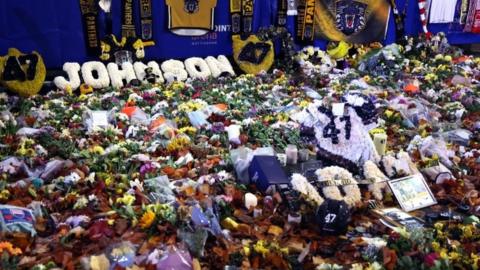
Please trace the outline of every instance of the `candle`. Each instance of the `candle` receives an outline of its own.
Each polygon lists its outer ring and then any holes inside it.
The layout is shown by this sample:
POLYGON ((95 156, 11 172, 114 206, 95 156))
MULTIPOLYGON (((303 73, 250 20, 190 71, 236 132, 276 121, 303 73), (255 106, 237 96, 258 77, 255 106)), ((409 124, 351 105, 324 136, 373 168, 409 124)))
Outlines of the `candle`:
POLYGON ((287 164, 292 165, 293 165, 297 164, 298 156, 298 150, 296 146, 294 145, 288 145, 285 151, 287 158, 287 164))
POLYGON ((299 149, 298 155, 299 161, 302 162, 308 161, 309 157, 309 150, 307 149, 301 149, 300 151, 299 149))
POLYGON ((256 207, 258 203, 258 199, 257 198, 254 194, 250 193, 246 193, 244 197, 245 205, 246 208, 250 210, 251 208, 255 208, 256 207))
POLYGON ((382 133, 380 133, 374 135, 374 144, 378 154, 382 156, 385 155, 386 151, 387 135, 382 133))

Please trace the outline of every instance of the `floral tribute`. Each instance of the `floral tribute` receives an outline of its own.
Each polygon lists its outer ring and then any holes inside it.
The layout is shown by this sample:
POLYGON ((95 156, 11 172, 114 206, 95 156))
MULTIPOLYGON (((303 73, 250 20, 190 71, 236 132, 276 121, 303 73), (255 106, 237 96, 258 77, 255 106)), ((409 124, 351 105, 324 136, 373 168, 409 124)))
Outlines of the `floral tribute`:
POLYGON ((64 68, 68 76, 54 79, 58 90, 25 98, 0 93, 0 269, 432 269, 478 269, 480 265, 479 217, 480 203, 480 58, 469 56, 448 44, 441 34, 428 40, 408 40, 384 47, 374 46, 351 47, 341 70, 328 53, 309 48, 274 62, 273 70, 256 75, 222 76, 233 71, 223 58, 191 58, 184 62, 174 60, 120 66, 93 62, 84 64, 66 63, 64 68), (424 212, 414 213, 422 216, 426 226, 415 231, 388 227, 369 211, 372 206, 399 207, 385 181, 422 172, 439 204, 424 212), (264 194, 248 179, 248 168, 254 153, 276 156, 292 183, 264 194), (316 221, 317 209, 328 201, 344 201, 352 214, 346 232, 333 236, 320 233, 316 221), (141 84, 124 83, 136 77, 141 84))

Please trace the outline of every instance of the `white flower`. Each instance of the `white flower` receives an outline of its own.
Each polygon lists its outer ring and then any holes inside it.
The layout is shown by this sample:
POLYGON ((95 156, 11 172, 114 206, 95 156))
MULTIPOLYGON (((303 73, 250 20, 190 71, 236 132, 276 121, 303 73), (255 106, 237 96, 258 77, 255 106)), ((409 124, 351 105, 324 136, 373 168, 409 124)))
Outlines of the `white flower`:
POLYGON ((371 161, 366 161, 363 167, 364 175, 366 179, 372 181, 373 183, 368 186, 369 191, 371 192, 375 199, 379 200, 383 200, 383 195, 382 190, 384 190, 388 189, 388 186, 386 181, 388 181, 388 177, 386 177, 376 165, 376 164, 371 161))
POLYGON ((86 207, 88 203, 88 201, 86 197, 84 196, 80 196, 79 198, 78 196, 77 202, 74 204, 73 209, 81 209, 86 207))
POLYGON ((343 200, 351 207, 355 206, 355 204, 361 201, 361 192, 359 188, 356 184, 357 183, 350 172, 343 168, 336 166, 332 166, 321 169, 317 169, 316 174, 319 182, 330 181, 343 181, 342 186, 343 190, 346 195, 344 197, 336 185, 330 185, 324 186, 322 190, 325 197, 336 200, 343 200))
POLYGON ((143 183, 142 183, 137 179, 133 180, 135 181, 130 181, 129 186, 130 184, 131 189, 134 189, 135 188, 142 192, 143 192, 144 188, 143 187, 143 183))
POLYGON ((192 57, 185 60, 185 67, 191 78, 196 78, 205 79, 211 76, 212 75, 209 67, 207 63, 204 59, 197 57, 192 57))
POLYGON ((299 174, 293 174, 291 183, 293 189, 299 192, 305 196, 307 200, 312 201, 318 206, 322 204, 324 200, 319 194, 315 187, 308 182, 306 178, 299 174))
POLYGON ((69 86, 72 91, 73 91, 79 88, 81 82, 79 74, 80 69, 80 65, 77 63, 64 63, 63 68, 63 70, 67 73, 69 81, 62 76, 59 76, 54 78, 54 83, 56 87, 62 90, 66 90, 69 86))
POLYGON ((107 87, 110 85, 110 78, 107 69, 103 63, 101 62, 95 61, 91 61, 83 64, 81 69, 82 71, 82 76, 86 84, 91 86, 96 89, 99 89, 107 87), (94 79, 93 73, 94 69, 96 72, 97 70, 98 78, 94 79))

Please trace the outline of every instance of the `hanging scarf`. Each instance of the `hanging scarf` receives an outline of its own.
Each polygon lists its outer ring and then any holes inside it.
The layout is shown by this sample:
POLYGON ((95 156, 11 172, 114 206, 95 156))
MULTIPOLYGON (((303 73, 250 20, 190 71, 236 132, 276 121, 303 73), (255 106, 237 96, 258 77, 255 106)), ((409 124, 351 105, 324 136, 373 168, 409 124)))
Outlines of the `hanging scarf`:
POLYGON ((418 0, 419 11, 421 24, 422 24, 422 29, 425 34, 427 37, 428 39, 431 35, 431 34, 428 30, 427 25, 426 4, 426 0, 418 0))
POLYGON ((480 25, 480 0, 471 0, 464 30, 466 32, 474 32, 474 26, 476 25, 480 25))
POLYGON ((108 35, 112 34, 113 30, 113 26, 111 12, 111 8, 112 0, 100 0, 99 4, 100 8, 104 11, 105 15, 106 34, 108 35))
POLYGON ((128 38, 129 37, 134 37, 136 36, 135 29, 133 13, 133 0, 122 0, 122 37, 128 38))
POLYGON ((153 38, 153 32, 152 9, 152 5, 151 0, 140 0, 140 4, 141 24, 141 36, 144 41, 151 41, 153 38))
POLYGON ((278 9, 277 14, 277 25, 280 27, 286 27, 287 21, 287 15, 288 5, 287 0, 278 0, 278 4, 277 9, 278 9))
POLYGON ((297 29, 297 39, 302 42, 307 43, 312 43, 314 39, 314 33, 315 11, 315 0, 299 0, 298 5, 297 29))
POLYGON ((466 22, 467 17, 468 13, 469 4, 469 0, 463 0, 461 1, 460 16, 459 23, 461 24, 465 24, 466 22))
POLYGON ((239 34, 241 32, 242 18, 242 0, 230 0, 230 8, 232 24, 232 32, 235 36, 235 34, 239 34))
POLYGON ((253 30, 253 22, 254 0, 242 0, 242 16, 243 22, 242 20, 243 29, 243 33, 247 34, 252 32, 253 30))
POLYGON ((81 12, 83 20, 84 34, 87 49, 87 53, 89 56, 93 56, 97 55, 99 47, 99 41, 98 30, 97 17, 98 11, 97 6, 95 0, 80 0, 80 4, 81 12))

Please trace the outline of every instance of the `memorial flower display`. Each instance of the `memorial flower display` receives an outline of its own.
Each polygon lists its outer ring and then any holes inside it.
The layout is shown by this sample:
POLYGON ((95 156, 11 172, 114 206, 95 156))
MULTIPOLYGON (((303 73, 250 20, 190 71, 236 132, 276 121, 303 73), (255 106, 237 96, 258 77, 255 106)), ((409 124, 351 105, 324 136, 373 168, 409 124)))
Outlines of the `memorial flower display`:
POLYGON ((160 80, 134 85, 122 81, 138 76, 139 64, 124 67, 124 74, 114 67, 95 62, 85 64, 67 63, 64 67, 70 78, 55 78, 58 90, 29 97, 0 95, 0 249, 2 269, 478 269, 480 265, 480 194, 480 91, 480 58, 466 55, 442 41, 420 39, 390 46, 352 47, 345 60, 350 68, 339 69, 327 53, 312 47, 305 48, 287 60, 298 62, 287 70, 281 70, 281 58, 272 70, 254 75, 234 75, 225 57, 162 62, 161 67, 169 70, 160 80), (425 227, 413 230, 389 227, 368 210, 379 206, 398 206, 387 181, 422 173, 438 204, 422 215, 425 227), (287 186, 262 187, 262 175, 251 173, 252 166, 264 166, 261 157, 277 161, 280 169, 265 170, 290 180, 287 186), (345 231, 323 234, 326 224, 342 217, 328 212, 335 205, 343 209, 345 231), (107 80, 110 71, 119 76, 112 85, 107 80), (87 84, 81 86, 79 72, 87 84), (99 75, 95 78, 91 72, 94 68, 99 75))

